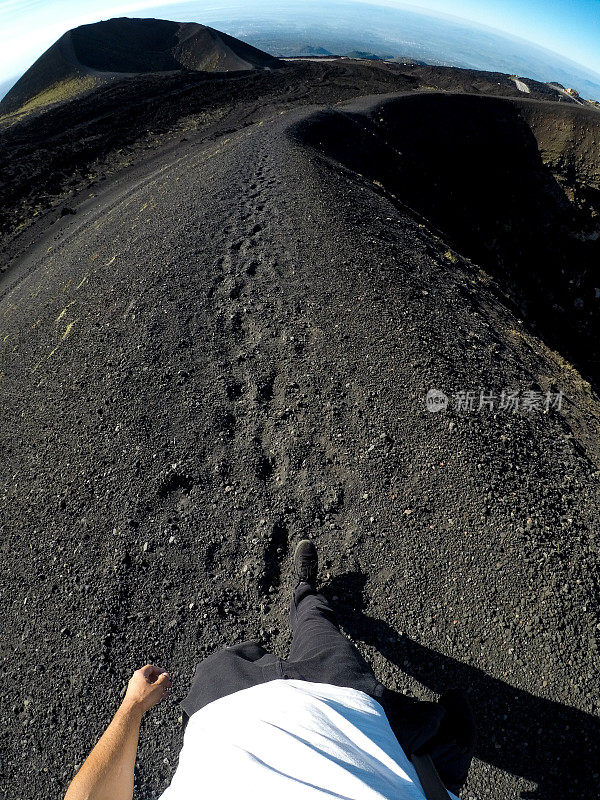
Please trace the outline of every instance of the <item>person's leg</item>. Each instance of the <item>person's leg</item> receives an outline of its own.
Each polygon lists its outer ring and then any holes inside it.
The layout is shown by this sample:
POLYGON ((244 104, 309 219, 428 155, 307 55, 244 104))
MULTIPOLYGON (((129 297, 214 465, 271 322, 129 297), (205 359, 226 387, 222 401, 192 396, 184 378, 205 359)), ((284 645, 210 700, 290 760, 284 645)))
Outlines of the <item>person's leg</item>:
POLYGON ((246 641, 220 650, 202 660, 197 666, 189 692, 180 705, 188 717, 206 705, 225 696, 258 684, 283 677, 281 659, 265 650, 261 645, 252 641, 246 641))
POLYGON ((289 657, 283 664, 284 674, 288 677, 358 689, 374 696, 378 694, 380 685, 376 679, 372 670, 355 647, 339 630, 334 612, 325 597, 307 582, 301 582, 296 587, 291 598, 290 611, 290 623, 293 634, 289 657))
POLYGON ((291 598, 289 620, 293 636, 290 650, 289 659, 295 661, 310 659, 328 645, 343 647, 349 642, 340 631, 334 612, 326 598, 308 583, 302 582, 294 590, 291 598))

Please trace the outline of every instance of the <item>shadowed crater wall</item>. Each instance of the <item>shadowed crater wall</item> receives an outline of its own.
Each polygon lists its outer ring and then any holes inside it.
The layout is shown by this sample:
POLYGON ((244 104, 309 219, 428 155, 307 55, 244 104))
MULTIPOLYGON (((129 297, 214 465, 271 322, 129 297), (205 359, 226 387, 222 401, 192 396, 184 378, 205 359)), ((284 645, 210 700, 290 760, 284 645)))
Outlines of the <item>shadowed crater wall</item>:
POLYGON ((66 32, 31 66, 0 102, 0 114, 9 114, 16 111, 27 112, 79 96, 93 88, 117 77, 170 72, 241 72, 281 66, 281 62, 276 58, 224 33, 198 23, 184 23, 154 19, 115 18, 78 27, 66 32))
POLYGON ((201 70, 216 71, 240 70, 279 65, 277 59, 241 41, 209 27, 195 23, 180 23, 166 20, 118 18, 102 22, 80 26, 69 32, 76 60, 87 67, 100 71, 125 73, 154 72, 185 69, 195 71, 201 70))
POLYGON ((531 326, 597 384, 600 373, 599 305, 600 301, 600 157, 597 143, 600 139, 600 116, 591 110, 542 102, 432 93, 398 98, 351 112, 328 111, 317 114, 296 133, 300 138, 362 178, 366 178, 439 228, 449 244, 491 272, 531 326))

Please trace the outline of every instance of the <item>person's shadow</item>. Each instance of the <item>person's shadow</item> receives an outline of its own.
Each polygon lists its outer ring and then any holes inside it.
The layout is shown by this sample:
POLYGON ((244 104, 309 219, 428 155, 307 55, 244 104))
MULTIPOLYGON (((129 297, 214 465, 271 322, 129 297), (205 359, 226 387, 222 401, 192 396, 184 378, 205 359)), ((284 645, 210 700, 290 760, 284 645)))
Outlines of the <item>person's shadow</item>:
POLYGON ((397 632, 384 621, 372 619, 362 612, 365 577, 359 573, 348 573, 332 579, 322 590, 328 598, 337 597, 332 603, 341 624, 352 637, 373 646, 402 672, 411 676, 438 694, 454 686, 466 689, 470 696, 478 726, 477 758, 503 770, 536 783, 538 790, 522 793, 523 798, 546 800, 563 800, 570 798, 597 800, 600 796, 600 718, 553 701, 540 698, 487 675, 481 670, 439 653, 397 632))

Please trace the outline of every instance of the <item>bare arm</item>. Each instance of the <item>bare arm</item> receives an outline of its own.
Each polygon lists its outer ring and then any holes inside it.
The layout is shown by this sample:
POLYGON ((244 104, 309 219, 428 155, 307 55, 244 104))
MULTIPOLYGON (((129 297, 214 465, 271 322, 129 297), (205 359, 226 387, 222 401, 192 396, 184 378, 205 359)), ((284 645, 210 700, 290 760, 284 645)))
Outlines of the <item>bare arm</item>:
POLYGON ((165 697, 171 684, 168 673, 157 667, 147 665, 132 675, 124 699, 108 727, 72 781, 65 796, 65 800, 132 800, 133 794, 134 770, 140 725, 143 714, 165 697))

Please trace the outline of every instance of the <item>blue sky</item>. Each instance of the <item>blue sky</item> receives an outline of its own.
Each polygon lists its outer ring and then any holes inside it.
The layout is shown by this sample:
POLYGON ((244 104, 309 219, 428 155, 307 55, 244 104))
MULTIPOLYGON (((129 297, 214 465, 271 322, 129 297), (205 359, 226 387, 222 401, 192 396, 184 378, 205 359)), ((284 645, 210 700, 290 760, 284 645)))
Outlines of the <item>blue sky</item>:
MULTIPOLYGON (((48 0, 0 0, 0 82, 16 77, 26 70, 45 49, 67 30, 77 25, 115 16, 157 16, 177 18, 176 14, 168 14, 170 6, 173 12, 185 8, 191 10, 199 23, 217 16, 223 19, 242 10, 247 14, 250 7, 264 18, 268 12, 269 0, 253 0, 252 4, 227 0, 216 3, 197 0, 187 3, 179 0, 48 0)), ((600 0, 424 0, 420 2, 397 2, 393 0, 375 0, 374 5, 386 5, 440 15, 450 15, 530 40, 600 73, 600 0)), ((306 0, 306 5, 317 5, 319 0, 306 0)))
MULTIPOLYGON (((595 71, 600 73, 600 0, 457 0, 453 3, 446 0, 425 0, 425 2, 412 4, 415 8, 426 9, 461 17, 534 42, 582 64, 595 71)), ((396 2, 389 5, 402 5, 396 2)))

